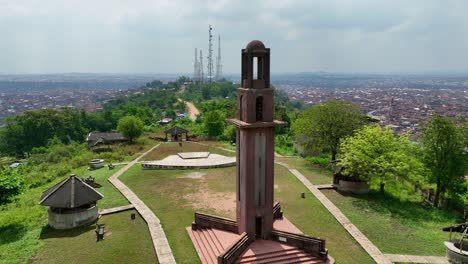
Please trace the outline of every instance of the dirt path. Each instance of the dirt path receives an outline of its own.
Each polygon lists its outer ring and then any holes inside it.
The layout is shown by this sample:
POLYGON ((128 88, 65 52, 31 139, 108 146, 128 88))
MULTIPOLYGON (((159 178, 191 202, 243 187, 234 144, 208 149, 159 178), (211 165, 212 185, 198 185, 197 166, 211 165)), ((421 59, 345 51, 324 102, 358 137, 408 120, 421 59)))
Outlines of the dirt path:
POLYGON ((191 119, 192 120, 194 121, 199 114, 199 110, 197 109, 193 103, 186 101, 184 101, 179 98, 178 100, 185 103, 187 108, 188 108, 189 115, 191 119))

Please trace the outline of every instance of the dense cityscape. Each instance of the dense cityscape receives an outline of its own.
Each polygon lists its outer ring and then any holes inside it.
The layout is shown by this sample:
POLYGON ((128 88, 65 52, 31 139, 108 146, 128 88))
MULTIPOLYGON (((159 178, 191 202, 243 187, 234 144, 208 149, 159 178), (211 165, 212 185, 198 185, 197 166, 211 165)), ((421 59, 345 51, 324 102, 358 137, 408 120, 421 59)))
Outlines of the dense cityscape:
MULTIPOLYGON (((310 73, 306 74, 282 74, 272 79, 277 88, 285 91, 290 99, 303 101, 307 105, 313 105, 333 99, 341 99, 348 100, 360 105, 362 110, 369 116, 379 120, 382 125, 389 125, 397 132, 415 132, 421 120, 434 114, 468 118, 468 77, 460 77, 448 76, 444 77, 425 75, 414 76, 346 74, 310 73)), ((157 78, 167 81, 173 80, 174 76, 134 75, 83 75, 74 74, 68 75, 7 76, 2 76, 0 84, 0 118, 19 114, 27 110, 46 108, 56 108, 69 107, 82 108, 86 111, 91 112, 102 110, 102 103, 118 95, 128 95, 140 92, 139 88, 152 79, 157 78)), ((238 76, 228 76, 231 80, 236 80, 238 76)))

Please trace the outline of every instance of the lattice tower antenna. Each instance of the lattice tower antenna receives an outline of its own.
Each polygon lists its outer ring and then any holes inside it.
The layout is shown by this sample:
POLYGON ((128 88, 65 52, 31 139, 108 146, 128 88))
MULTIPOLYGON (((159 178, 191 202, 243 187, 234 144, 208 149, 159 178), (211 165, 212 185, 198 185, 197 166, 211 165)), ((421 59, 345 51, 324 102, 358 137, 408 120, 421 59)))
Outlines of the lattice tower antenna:
POLYGON ((221 53, 220 35, 218 35, 218 52, 216 64, 216 80, 221 80, 223 77, 222 70, 221 53))
POLYGON ((207 64, 208 72, 208 78, 209 82, 212 82, 213 72, 213 59, 212 54, 213 56, 212 43, 212 27, 213 26, 209 25, 209 42, 208 57, 208 66, 207 64))
POLYGON ((194 81, 198 81, 199 77, 198 64, 198 52, 196 47, 195 49, 194 64, 194 68, 193 79, 194 81))
POLYGON ((203 58, 202 51, 200 48, 200 54, 199 69, 200 81, 203 82, 204 80, 203 65, 203 58))

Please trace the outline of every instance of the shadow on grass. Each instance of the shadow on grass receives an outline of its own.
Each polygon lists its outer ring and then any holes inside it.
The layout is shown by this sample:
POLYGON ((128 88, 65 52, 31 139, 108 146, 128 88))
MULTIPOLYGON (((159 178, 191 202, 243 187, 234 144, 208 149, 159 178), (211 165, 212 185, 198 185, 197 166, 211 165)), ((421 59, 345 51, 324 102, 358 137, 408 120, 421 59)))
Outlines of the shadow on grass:
POLYGON ((61 230, 55 229, 48 225, 44 226, 41 231, 40 238, 42 240, 52 238, 73 237, 75 237, 95 229, 96 228, 95 224, 91 224, 91 225, 73 228, 74 229, 61 230))
POLYGON ((341 196, 353 198, 352 205, 355 207, 364 211, 369 211, 369 209, 377 213, 387 215, 391 215, 392 217, 404 219, 409 222, 413 222, 414 224, 418 224, 429 221, 440 222, 451 222, 461 220, 461 215, 456 215, 447 211, 448 210, 433 207, 421 201, 413 201, 400 198, 390 193, 383 194, 376 190, 372 190, 367 194, 351 194, 339 191, 337 191, 341 196))
POLYGON ((5 226, 0 227, 0 245, 11 243, 21 239, 25 234, 27 232, 27 228, 24 225, 15 223, 16 224, 9 224, 5 226))

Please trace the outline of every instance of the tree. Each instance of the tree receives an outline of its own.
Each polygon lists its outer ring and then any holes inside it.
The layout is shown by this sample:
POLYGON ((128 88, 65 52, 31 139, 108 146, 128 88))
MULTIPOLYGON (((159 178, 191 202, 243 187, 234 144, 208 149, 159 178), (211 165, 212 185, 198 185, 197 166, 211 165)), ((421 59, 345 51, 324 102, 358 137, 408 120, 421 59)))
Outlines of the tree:
POLYGON ((463 192, 464 174, 467 168, 467 154, 464 150, 466 142, 466 136, 463 132, 466 128, 466 122, 459 127, 456 126, 455 122, 447 117, 435 116, 424 125, 422 133, 421 140, 424 152, 424 162, 431 172, 429 181, 436 184, 436 190, 434 202, 434 206, 439 206, 440 195, 448 191, 451 195, 463 192))
POLYGON ((223 114, 222 112, 218 110, 214 110, 206 113, 203 118, 203 123, 204 129, 207 135, 212 138, 222 135, 224 128, 225 123, 223 114))
MULTIPOLYGON (((331 160, 335 161, 339 148, 341 139, 354 134, 355 130, 363 126, 364 122, 364 118, 359 106, 347 101, 339 100, 333 100, 314 106, 306 110, 295 120, 291 126, 291 130, 295 137, 296 143, 309 150, 314 150, 327 151, 331 153, 331 160)), ((338 179, 336 173, 332 182, 336 183, 338 179)))
POLYGON ((133 140, 141 135, 142 135, 143 131, 144 124, 143 123, 140 119, 134 116, 125 116, 118 121, 117 130, 120 132, 127 138, 132 142, 133 140))
POLYGON ((353 135, 354 131, 363 126, 363 115, 359 107, 353 103, 341 100, 333 100, 314 106, 304 111, 296 121, 292 125, 292 131, 296 138, 297 143, 306 147, 312 148, 317 146, 328 149, 332 156, 332 160, 335 160, 339 149, 341 139, 347 136, 353 135))
POLYGON ((413 180, 423 173, 424 165, 414 156, 410 154, 413 147, 408 138, 404 136, 395 136, 390 128, 383 129, 378 125, 369 125, 357 131, 355 135, 346 138, 342 140, 340 148, 340 164, 344 169, 343 175, 362 180, 368 182, 377 180, 380 186, 380 192, 384 194, 386 182, 395 179, 397 176, 413 180))
POLYGON ((6 169, 0 172, 0 204, 7 203, 13 197, 21 193, 23 189, 25 184, 23 179, 19 173, 18 174, 18 169, 6 169))

